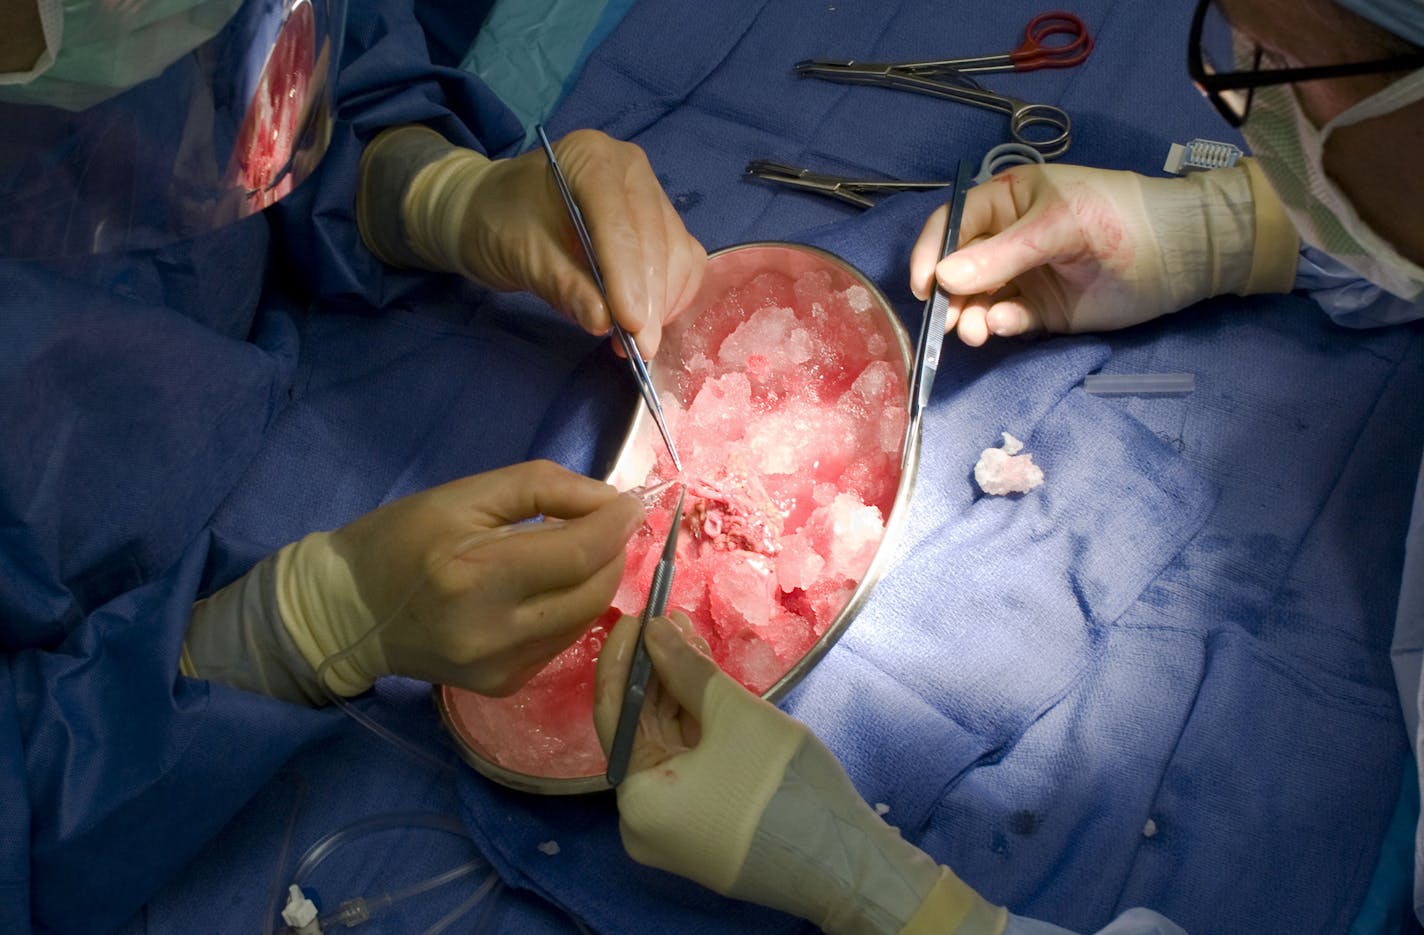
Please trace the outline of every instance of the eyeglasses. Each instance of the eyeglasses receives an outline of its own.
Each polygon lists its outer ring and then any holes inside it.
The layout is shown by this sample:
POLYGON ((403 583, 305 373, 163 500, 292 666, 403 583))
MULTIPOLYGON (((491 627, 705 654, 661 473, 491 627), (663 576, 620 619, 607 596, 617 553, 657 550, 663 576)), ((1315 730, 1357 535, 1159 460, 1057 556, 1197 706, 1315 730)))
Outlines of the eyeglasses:
POLYGON ((1232 127, 1240 127, 1246 120, 1250 110, 1254 88, 1322 79, 1412 70, 1424 66, 1424 51, 1361 62, 1336 64, 1301 68, 1261 67, 1271 56, 1257 44, 1252 47, 1249 68, 1238 70, 1230 23, 1211 0, 1200 0, 1194 13, 1189 36, 1188 71, 1194 83, 1232 127))

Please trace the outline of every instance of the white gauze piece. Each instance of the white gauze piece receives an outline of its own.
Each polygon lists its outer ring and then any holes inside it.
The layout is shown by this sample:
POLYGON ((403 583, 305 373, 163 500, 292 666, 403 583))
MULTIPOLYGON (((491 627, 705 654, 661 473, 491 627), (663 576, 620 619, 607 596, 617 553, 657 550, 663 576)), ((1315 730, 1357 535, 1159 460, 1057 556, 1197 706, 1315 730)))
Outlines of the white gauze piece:
POLYGON ((1024 444, 1011 434, 1003 432, 1003 445, 998 448, 988 448, 983 451, 974 469, 974 476, 978 485, 986 494, 999 495, 1028 492, 1044 482, 1043 470, 1033 463, 1032 454, 1020 454, 1024 444))

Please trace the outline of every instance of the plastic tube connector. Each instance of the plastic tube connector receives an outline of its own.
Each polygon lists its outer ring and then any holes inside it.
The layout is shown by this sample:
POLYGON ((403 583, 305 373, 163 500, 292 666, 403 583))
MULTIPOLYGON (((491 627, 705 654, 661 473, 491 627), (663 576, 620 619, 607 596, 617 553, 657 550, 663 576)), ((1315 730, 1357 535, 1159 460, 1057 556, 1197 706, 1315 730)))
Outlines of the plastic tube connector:
POLYGON ((1140 374, 1091 374, 1084 378, 1083 387, 1088 393, 1101 396, 1173 396, 1190 394, 1194 389, 1194 373, 1144 373, 1140 374))
POLYGON ((318 912, 313 902, 306 897, 300 886, 294 884, 289 886, 287 903, 282 912, 282 919, 290 929, 301 935, 321 935, 321 928, 318 922, 318 912))
POLYGON ((1219 168, 1228 168, 1234 166, 1243 155, 1243 151, 1235 144, 1198 138, 1184 144, 1172 143, 1162 170, 1172 175, 1184 175, 1192 171, 1202 171, 1219 168))

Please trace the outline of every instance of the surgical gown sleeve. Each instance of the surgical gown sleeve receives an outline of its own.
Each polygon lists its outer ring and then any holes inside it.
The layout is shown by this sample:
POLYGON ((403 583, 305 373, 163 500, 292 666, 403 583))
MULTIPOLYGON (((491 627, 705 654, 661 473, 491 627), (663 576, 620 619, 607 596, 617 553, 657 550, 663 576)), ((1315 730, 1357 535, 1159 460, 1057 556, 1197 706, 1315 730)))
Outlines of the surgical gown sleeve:
POLYGON ((263 273, 268 240, 264 218, 159 252, 143 260, 103 258, 65 267, 0 262, 0 583, 0 895, 0 932, 113 931, 186 862, 301 744, 319 735, 328 719, 263 698, 177 678, 176 658, 195 594, 248 563, 260 548, 215 536, 208 520, 256 450, 292 375, 295 334, 289 308, 254 309, 254 288, 235 273, 263 273), (192 318, 170 307, 193 274, 215 277, 200 294, 227 312, 192 318))
MULTIPOLYGON (((1424 732, 1420 728, 1424 697, 1421 681, 1424 677, 1424 463, 1421 467, 1413 502, 1409 529, 1404 546, 1404 562, 1391 653, 1403 716, 1417 763, 1424 757, 1424 732)), ((1365 280, 1327 254, 1307 245, 1302 248, 1295 289, 1307 291, 1337 324, 1355 329, 1400 324, 1424 318, 1424 300, 1408 302, 1365 280)), ((1424 819, 1418 820, 1415 833, 1414 907, 1416 917, 1424 921, 1424 819)), ((1420 786, 1424 789, 1424 771, 1420 771, 1420 786)))
POLYGON ((301 360, 319 352, 302 320, 339 301, 347 311, 374 310, 420 282, 414 274, 385 270, 363 249, 351 214, 361 143, 387 124, 424 123, 469 146, 497 147, 522 134, 497 99, 473 77, 432 65, 408 0, 350 0, 331 150, 317 171, 274 209, 200 238, 154 251, 43 263, 0 260, 0 932, 114 932, 197 853, 298 748, 322 736, 341 716, 178 676, 178 659, 193 602, 240 576, 270 552, 312 530, 292 527, 278 491, 248 489, 247 468, 265 457, 303 469, 302 450, 275 449, 289 436, 271 430, 303 390, 301 360), (262 518, 232 515, 246 503, 262 503, 262 518))
POLYGON ((1409 322, 1424 316, 1424 301, 1406 301, 1369 282, 1328 254, 1308 245, 1302 245, 1293 289, 1308 293, 1337 324, 1352 328, 1371 328, 1409 322))

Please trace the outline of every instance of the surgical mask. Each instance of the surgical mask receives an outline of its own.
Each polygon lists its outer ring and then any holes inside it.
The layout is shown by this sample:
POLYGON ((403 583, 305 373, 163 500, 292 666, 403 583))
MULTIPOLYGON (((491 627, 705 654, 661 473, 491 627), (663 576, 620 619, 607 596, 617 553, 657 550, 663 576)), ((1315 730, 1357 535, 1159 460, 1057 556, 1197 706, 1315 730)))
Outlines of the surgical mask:
POLYGON ((215 36, 232 17, 243 0, 37 0, 46 51, 28 72, 0 74, 0 101, 49 105, 72 111, 84 110, 161 73, 173 62, 215 36))
MULTIPOLYGON (((1301 238, 1330 254, 1365 279, 1408 302, 1424 297, 1424 268, 1406 258, 1364 222, 1346 196, 1327 175, 1322 163, 1325 144, 1336 129, 1388 114, 1424 98, 1424 70, 1419 70, 1346 109, 1321 128, 1316 128, 1300 107, 1297 96, 1288 84, 1255 88, 1250 114, 1241 130, 1301 238)), ((1254 46, 1246 47, 1237 39, 1238 63, 1243 62, 1243 53, 1254 55, 1254 46)))

